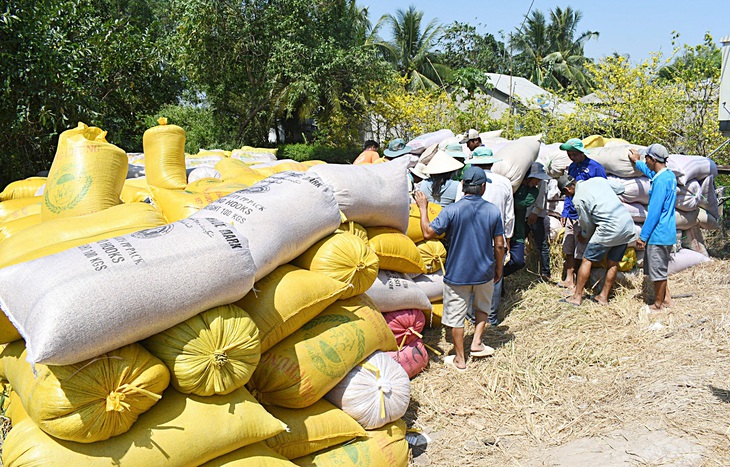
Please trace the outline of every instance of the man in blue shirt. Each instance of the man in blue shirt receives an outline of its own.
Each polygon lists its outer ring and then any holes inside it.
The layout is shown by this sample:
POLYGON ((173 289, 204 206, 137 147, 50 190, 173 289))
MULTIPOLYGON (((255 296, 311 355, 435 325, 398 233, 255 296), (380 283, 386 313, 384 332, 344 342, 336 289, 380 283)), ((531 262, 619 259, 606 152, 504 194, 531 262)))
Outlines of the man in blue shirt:
POLYGON ((677 182, 675 174, 667 169, 666 164, 669 156, 666 148, 660 144, 653 144, 641 153, 631 149, 628 157, 636 167, 651 179, 647 216, 642 228, 637 244, 637 248, 645 247, 644 266, 645 273, 653 283, 655 295, 654 302, 649 308, 650 313, 660 311, 667 307, 671 306, 671 298, 667 283, 668 265, 672 248, 676 241, 676 234, 675 209, 677 182), (642 153, 645 157, 645 162, 639 161, 642 153))
POLYGON ((445 233, 450 245, 446 263, 446 273, 444 277, 443 310, 442 324, 451 328, 452 338, 456 355, 448 355, 443 362, 462 372, 467 368, 464 350, 464 323, 472 294, 476 320, 475 329, 470 351, 471 357, 485 357, 494 354, 494 349, 482 343, 482 336, 491 306, 494 282, 501 279, 504 257, 503 227, 499 208, 481 198, 488 178, 482 168, 472 166, 465 170, 461 182, 465 196, 457 202, 445 207, 430 224, 427 210, 428 200, 425 194, 419 191, 414 194, 419 208, 421 228, 426 241, 445 233))
MULTIPOLYGON (((575 260, 581 260, 586 246, 586 240, 582 235, 578 219, 578 214, 572 202, 572 196, 565 196, 564 207, 561 218, 561 222, 565 227, 563 250, 565 257, 563 268, 566 279, 558 284, 572 290, 576 284, 574 276, 575 268, 575 260)), ((559 149, 566 151, 572 163, 568 166, 568 174, 577 181, 583 181, 595 177, 607 178, 603 165, 587 157, 589 153, 584 147, 583 142, 579 139, 573 138, 562 144, 559 149)))

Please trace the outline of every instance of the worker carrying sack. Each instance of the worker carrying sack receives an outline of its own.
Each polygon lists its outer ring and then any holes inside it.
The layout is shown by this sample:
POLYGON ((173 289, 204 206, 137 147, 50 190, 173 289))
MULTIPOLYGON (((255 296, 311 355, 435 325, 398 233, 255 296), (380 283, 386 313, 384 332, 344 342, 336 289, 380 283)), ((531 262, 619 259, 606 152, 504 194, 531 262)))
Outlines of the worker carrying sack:
POLYGON ((246 239, 229 225, 214 219, 190 219, 159 227, 84 245, 30 262, 0 269, 0 306, 26 341, 29 362, 58 365, 73 364, 145 338, 171 327, 201 312, 242 298, 253 286, 254 267, 246 239))

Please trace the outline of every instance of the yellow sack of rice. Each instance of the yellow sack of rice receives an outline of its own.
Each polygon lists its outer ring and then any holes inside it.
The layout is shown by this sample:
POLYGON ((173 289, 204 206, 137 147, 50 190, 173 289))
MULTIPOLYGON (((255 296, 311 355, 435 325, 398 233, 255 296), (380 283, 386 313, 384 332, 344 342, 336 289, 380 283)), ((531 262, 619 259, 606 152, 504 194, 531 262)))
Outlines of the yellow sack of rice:
POLYGON ((436 328, 441 326, 441 319, 443 315, 443 301, 431 302, 432 308, 430 311, 423 311, 426 319, 426 325, 430 328, 436 328))
POLYGON ((7 407, 4 412, 5 416, 11 420, 12 426, 17 424, 24 419, 28 418, 28 414, 27 414, 22 406, 22 402, 20 398, 16 392, 11 390, 8 399, 8 403, 7 407))
POLYGON ((387 466, 396 467, 407 467, 409 459, 409 446, 405 437, 407 430, 406 424, 401 418, 375 430, 369 430, 366 432, 368 438, 375 440, 380 447, 388 462, 387 466))
MULTIPOLYGON (((420 210, 416 204, 410 204, 409 219, 407 235, 415 244, 424 240, 423 234, 420 225, 420 210)), ((433 221, 441 211, 442 207, 437 204, 429 202, 427 208, 429 221, 433 221)), ((437 238, 443 238, 444 234, 437 238)))
POLYGON ((135 179, 126 179, 120 196, 123 202, 127 204, 141 202, 145 202, 151 195, 146 182, 146 178, 137 178, 135 179), (139 182, 140 179, 143 183, 139 182))
POLYGON ((167 119, 163 117, 158 120, 159 125, 146 130, 143 136, 143 146, 145 157, 145 171, 148 185, 173 190, 183 190, 187 184, 187 177, 185 159, 185 131, 179 126, 167 124, 167 119))
POLYGON ((442 243, 438 240, 429 240, 427 241, 422 241, 416 245, 422 257, 428 274, 434 273, 439 271, 443 272, 444 270, 446 260, 447 252, 442 243))
POLYGON ((21 198, 0 202, 0 223, 6 222, 30 215, 40 213, 43 200, 43 196, 35 196, 37 197, 21 198))
POLYGON ((310 454, 345 442, 366 435, 365 430, 352 417, 322 398, 309 407, 300 409, 283 408, 274 406, 266 406, 268 412, 288 426, 289 430, 266 440, 266 444, 275 451, 288 459, 292 459, 310 454))
POLYGON ((590 135, 582 140, 585 148, 596 148, 605 146, 605 141, 602 135, 590 135))
POLYGON ((30 227, 41 223, 41 213, 31 215, 8 221, 0 224, 0 242, 1 242, 21 232, 30 227))
POLYGON ((326 237, 318 242, 292 261, 294 265, 314 272, 318 272, 334 279, 352 286, 342 294, 340 298, 348 298, 366 292, 376 279, 379 268, 379 258, 363 239, 353 234, 342 232, 337 232, 326 237))
POLYGON ((14 199, 33 198, 40 187, 47 183, 47 177, 30 177, 25 179, 12 182, 6 186, 4 190, 0 194, 0 201, 5 201, 14 199))
POLYGON ((234 158, 225 158, 215 164, 214 168, 220 172, 223 180, 234 178, 242 174, 248 174, 256 172, 252 169, 249 164, 234 158))
POLYGON ((319 165, 326 164, 326 162, 321 160, 309 160, 301 162, 304 165, 308 167, 312 167, 316 165, 319 165))
POLYGON ((29 419, 25 419, 14 425, 4 441, 2 459, 4 467, 15 467, 35 465, 90 466, 149 466, 160 467, 197 466, 245 446, 261 441, 277 434, 285 429, 285 425, 266 412, 244 387, 229 394, 206 397, 183 395, 170 386, 155 406, 140 416, 136 423, 125 433, 104 441, 86 444, 57 440, 46 434, 29 419))
POLYGON ((41 213, 43 221, 60 218, 87 215, 121 204, 120 196, 128 170, 128 158, 125 151, 107 142, 104 137, 106 133, 97 128, 90 128, 80 122, 78 128, 63 132, 59 139, 58 147, 50 169, 44 195, 44 202, 41 213))
POLYGON ((157 403, 170 381, 170 375, 163 363, 137 344, 128 345, 86 361, 71 365, 51 366, 36 364, 34 369, 26 360, 27 355, 23 341, 17 341, 7 346, 0 355, 8 380, 19 397, 25 410, 36 425, 51 436, 64 440, 86 443, 101 441, 128 431, 140 414, 145 412, 157 403))
POLYGON ((343 218, 343 222, 337 230, 337 232, 346 232, 355 235, 359 237, 367 243, 369 240, 367 234, 367 230, 361 225, 355 222, 349 221, 344 218, 344 214, 342 214, 343 218))
POLYGON ((22 235, 14 236, 0 243, 0 267, 4 267, 55 253, 91 242, 126 234, 166 224, 162 214, 152 206, 146 203, 132 203, 119 205, 94 214, 70 218, 62 218, 44 222, 30 227, 24 230, 22 235))
POLYGON ((213 192, 211 193, 193 193, 185 191, 175 190, 171 190, 150 186, 151 197, 154 204, 164 217, 168 224, 179 220, 184 219, 197 212, 204 207, 226 195, 226 193, 213 192))
POLYGON ((301 467, 328 467, 332 466, 345 467, 385 467, 389 466, 388 461, 376 440, 370 439, 365 439, 336 446, 320 452, 298 458, 292 460, 293 463, 301 467))
POLYGON ((225 183, 223 180, 214 178, 201 178, 189 183, 188 184, 184 191, 192 193, 201 193, 206 191, 210 189, 215 189, 212 191, 220 191, 215 188, 225 183))
POLYGON ((220 457, 212 460, 199 467, 291 467, 295 465, 285 457, 274 451, 263 442, 260 442, 244 447, 220 457))
POLYGON ((294 408, 302 408, 312 405, 331 389, 361 361, 376 350, 390 351, 397 348, 394 335, 372 301, 364 294, 355 297, 337 301, 316 317, 305 324, 298 330, 263 354, 260 362, 249 384, 252 391, 259 401, 266 404, 294 408))
POLYGON ((417 274, 426 273, 426 267, 419 251, 415 244, 408 236, 393 228, 385 227, 373 227, 367 229, 370 247, 374 250, 380 261, 380 269, 390 270, 410 274, 417 274))
POLYGON ((286 264, 276 268, 274 271, 255 283, 254 289, 235 304, 248 312, 251 318, 258 327, 262 354, 301 327, 305 323, 319 314, 342 295, 348 285, 321 274, 286 264))
POLYGON ((260 358, 261 353, 258 328, 247 313, 236 305, 222 305, 203 312, 167 330, 145 339, 141 343, 151 354, 162 360, 171 373, 171 382, 178 391, 203 396, 209 396, 215 394, 227 394, 245 385, 249 380, 260 358))

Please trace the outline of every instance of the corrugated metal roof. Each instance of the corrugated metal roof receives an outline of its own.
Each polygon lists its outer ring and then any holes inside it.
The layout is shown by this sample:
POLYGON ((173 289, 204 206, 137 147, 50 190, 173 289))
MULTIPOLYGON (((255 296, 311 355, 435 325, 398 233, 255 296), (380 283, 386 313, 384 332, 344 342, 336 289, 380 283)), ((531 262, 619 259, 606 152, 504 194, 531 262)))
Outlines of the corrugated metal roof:
POLYGON ((511 95, 523 105, 529 108, 540 108, 544 110, 561 114, 572 114, 575 110, 575 104, 562 101, 550 92, 536 85, 525 78, 494 73, 486 73, 495 90, 507 97, 511 95))

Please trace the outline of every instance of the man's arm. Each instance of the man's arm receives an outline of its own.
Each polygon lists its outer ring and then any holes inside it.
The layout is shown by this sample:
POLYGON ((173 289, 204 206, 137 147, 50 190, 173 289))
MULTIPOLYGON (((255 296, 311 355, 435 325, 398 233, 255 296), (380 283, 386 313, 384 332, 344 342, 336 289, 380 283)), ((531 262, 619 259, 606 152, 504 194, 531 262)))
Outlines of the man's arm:
POLYGON ((423 235, 425 240, 429 240, 437 237, 439 235, 431 228, 427 210, 428 204, 428 200, 426 196, 423 192, 419 191, 415 191, 414 194, 416 203, 419 208, 420 216, 420 224, 423 235))
POLYGON ((494 252, 495 262, 494 283, 498 282, 502 278, 504 261, 505 252, 505 248, 504 239, 503 235, 497 235, 493 237, 493 245, 494 252))
POLYGON ((654 177, 655 174, 656 173, 649 169, 645 162, 642 162, 640 159, 641 155, 634 149, 630 149, 628 158, 636 168, 646 175, 650 179, 654 177))

